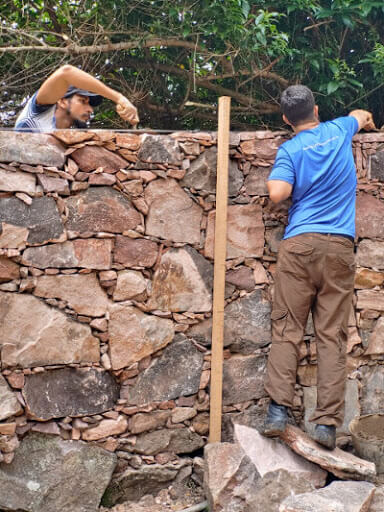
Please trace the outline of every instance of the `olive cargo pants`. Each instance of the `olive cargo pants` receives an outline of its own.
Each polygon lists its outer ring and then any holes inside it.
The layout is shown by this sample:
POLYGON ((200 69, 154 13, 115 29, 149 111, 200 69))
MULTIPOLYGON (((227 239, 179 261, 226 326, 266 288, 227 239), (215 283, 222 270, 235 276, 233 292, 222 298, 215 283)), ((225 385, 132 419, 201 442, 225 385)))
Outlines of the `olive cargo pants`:
POLYGON ((310 420, 319 424, 340 426, 343 421, 346 372, 346 358, 347 328, 353 294, 355 269, 354 258, 354 243, 347 238, 328 234, 306 233, 282 241, 279 249, 272 314, 272 343, 268 363, 265 389, 269 396, 279 404, 292 407, 299 355, 299 346, 303 339, 309 311, 312 311, 317 350, 317 407, 310 420))

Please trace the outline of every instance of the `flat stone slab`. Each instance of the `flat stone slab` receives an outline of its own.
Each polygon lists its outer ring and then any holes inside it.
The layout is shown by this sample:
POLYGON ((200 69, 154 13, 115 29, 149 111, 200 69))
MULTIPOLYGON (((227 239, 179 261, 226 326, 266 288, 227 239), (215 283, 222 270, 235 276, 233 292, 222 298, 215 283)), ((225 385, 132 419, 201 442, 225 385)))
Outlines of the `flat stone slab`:
POLYGON ((36 189, 36 180, 34 175, 28 173, 17 171, 11 172, 0 168, 0 191, 19 192, 23 192, 34 196, 36 189))
POLYGON ((65 200, 68 208, 68 219, 66 225, 68 230, 80 233, 87 232, 102 232, 121 233, 127 230, 135 229, 141 221, 141 217, 138 211, 133 207, 131 203, 124 195, 110 187, 101 186, 99 187, 91 187, 87 190, 65 200))
POLYGON ((4 420, 12 416, 17 415, 22 412, 22 408, 19 402, 16 397, 16 394, 12 391, 4 377, 0 373, 0 421, 4 420))
POLYGON ((38 247, 31 247, 26 249, 23 254, 22 259, 23 264, 43 269, 48 268, 70 268, 79 267, 98 270, 106 270, 110 268, 112 261, 112 241, 109 239, 90 239, 79 239, 62 243, 54 244, 38 247))
POLYGON ((135 444, 132 448, 132 451, 144 455, 155 455, 162 452, 167 452, 179 454, 187 453, 191 453, 201 448, 205 444, 202 437, 188 428, 184 427, 179 429, 162 429, 147 433, 142 434, 137 436, 137 440, 135 444))
POLYGON ((79 441, 65 441, 56 436, 33 433, 27 435, 16 452, 11 464, 0 464, 0 508, 6 510, 32 512, 95 512, 98 508, 102 496, 112 476, 117 460, 116 455, 97 446, 79 441))
POLYGON ((113 408, 119 396, 120 387, 110 373, 97 371, 89 368, 67 368, 48 371, 43 373, 27 375, 22 393, 26 403, 29 415, 33 418, 42 421, 69 416, 75 417, 80 416, 98 414, 113 408))
POLYGON ((178 335, 171 344, 166 347, 162 355, 154 361, 150 367, 139 375, 137 381, 134 386, 129 386, 121 392, 122 398, 127 398, 129 404, 142 405, 155 401, 165 401, 184 396, 188 396, 198 392, 203 364, 204 356, 191 342, 182 335, 178 335))
POLYGON ((174 336, 174 328, 172 320, 161 318, 143 313, 140 309, 122 304, 116 305, 111 306, 110 313, 109 329, 110 335, 109 341, 111 361, 113 369, 119 369, 125 367, 146 357, 166 346, 171 342, 174 336))
POLYGON ((235 439, 250 459, 255 466, 259 474, 263 477, 268 473, 276 470, 283 469, 290 473, 295 473, 310 483, 317 488, 323 487, 327 477, 327 472, 322 469, 317 465, 299 456, 278 440, 264 437, 255 429, 242 425, 236 424, 234 429, 235 439))
POLYGON ((42 197, 34 198, 29 206, 22 201, 15 197, 0 198, 0 222, 5 222, 17 226, 28 228, 29 232, 27 242, 31 245, 38 245, 48 242, 59 241, 64 232, 64 227, 54 199, 51 197, 42 197))
POLYGON ((82 171, 87 172, 94 170, 100 167, 103 167, 104 171, 111 172, 115 172, 122 168, 123 169, 127 168, 128 162, 116 153, 110 151, 103 147, 92 145, 88 145, 78 149, 71 154, 71 156, 79 166, 82 171))
POLYGON ((99 317, 105 315, 111 302, 105 292, 101 287, 95 273, 89 274, 63 275, 42 276, 38 277, 34 293, 37 296, 47 298, 55 298, 66 301, 71 308, 81 315, 86 315, 94 317, 99 317))
POLYGON ((384 404, 384 366, 380 365, 375 366, 363 366, 361 369, 362 380, 361 397, 361 412, 363 415, 368 414, 374 414, 383 410, 384 404))
POLYGON ((26 164, 58 167, 62 167, 65 162, 65 147, 55 138, 51 135, 40 133, 28 133, 8 131, 0 131, 0 162, 17 162, 26 164))
POLYGON ((11 249, 16 249, 20 250, 25 248, 29 232, 27 228, 17 226, 3 222, 1 224, 0 244, 0 248, 11 249))
POLYGON ((98 338, 93 337, 89 326, 84 324, 72 321, 62 312, 49 307, 44 302, 29 294, 19 294, 0 292, 0 339, 1 359, 3 367, 14 366, 25 367, 75 363, 76 362, 98 362, 100 357, 98 338))
MULTIPOLYGON (((254 204, 246 205, 232 205, 228 206, 226 259, 241 257, 254 257, 258 258, 262 257, 264 249, 264 225, 262 217, 262 209, 260 205, 254 204)), ((204 253, 206 257, 213 259, 214 251, 215 211, 211 211, 208 215, 208 220, 206 240, 204 249, 204 253)))
POLYGON ((384 242, 375 240, 363 239, 359 244, 357 248, 356 259, 357 264, 364 267, 369 267, 378 270, 384 269, 384 242))
POLYGON ((145 239, 134 239, 124 236, 117 235, 115 240, 114 261, 120 263, 126 267, 152 267, 156 262, 158 254, 158 245, 153 241, 145 239))
POLYGON ((172 138, 167 136, 151 135, 146 135, 143 140, 138 156, 139 159, 144 162, 163 163, 169 163, 180 164, 183 159, 183 155, 177 142, 172 138))
POLYGON ((151 296, 148 302, 148 307, 152 309, 157 309, 165 311, 180 312, 186 311, 195 312, 204 312, 211 311, 212 307, 213 266, 203 256, 194 249, 187 247, 179 249, 171 249, 165 253, 161 259, 159 267, 154 276, 151 296))
POLYGON ((191 244, 196 244, 200 243, 200 229, 203 211, 201 207, 193 201, 174 179, 168 179, 164 180, 154 180, 145 188, 145 200, 149 207, 149 211, 146 220, 146 234, 175 242, 185 242, 191 244), (188 222, 185 221, 187 216, 188 222))
POLYGON ((324 469, 332 473, 336 476, 344 480, 362 480, 375 478, 376 473, 375 464, 364 460, 337 448, 331 451, 324 448, 313 440, 305 433, 296 427, 287 424, 285 431, 280 437, 289 447, 304 458, 317 464, 324 469))
POLYGON ((284 500, 279 509, 279 512, 308 512, 312 511, 321 512, 368 512, 375 491, 375 487, 373 484, 366 482, 347 481, 343 482, 336 481, 322 489, 294 496, 290 496, 284 500))

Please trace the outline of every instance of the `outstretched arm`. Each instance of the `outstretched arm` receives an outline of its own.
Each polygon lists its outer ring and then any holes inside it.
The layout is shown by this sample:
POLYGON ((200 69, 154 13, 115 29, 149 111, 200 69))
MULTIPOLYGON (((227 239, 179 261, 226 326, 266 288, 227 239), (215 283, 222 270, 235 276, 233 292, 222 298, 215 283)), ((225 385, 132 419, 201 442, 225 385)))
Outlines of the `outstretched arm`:
POLYGON ((376 130, 376 127, 371 113, 367 111, 358 109, 359 110, 350 111, 349 116, 355 117, 355 118, 358 122, 359 128, 359 132, 362 128, 363 129, 367 131, 371 131, 376 130))
POLYGON ((128 121, 132 124, 137 124, 139 121, 137 110, 134 106, 125 96, 104 84, 99 80, 93 77, 87 73, 71 65, 64 65, 58 69, 44 81, 37 94, 36 99, 37 103, 41 105, 48 105, 55 104, 58 100, 64 96, 69 86, 72 86, 86 90, 102 96, 116 103, 116 110, 123 119, 128 121))

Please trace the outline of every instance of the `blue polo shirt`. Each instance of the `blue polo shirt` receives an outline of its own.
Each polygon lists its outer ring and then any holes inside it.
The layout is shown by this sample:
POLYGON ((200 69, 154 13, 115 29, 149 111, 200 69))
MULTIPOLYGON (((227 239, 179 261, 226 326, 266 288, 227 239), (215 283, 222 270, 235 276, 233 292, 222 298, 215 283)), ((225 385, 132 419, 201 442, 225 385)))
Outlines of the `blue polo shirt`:
POLYGON ((289 211, 288 220, 288 225, 285 230, 284 239, 307 232, 344 234, 355 237, 355 200, 357 179, 351 144, 353 135, 358 131, 358 122, 353 116, 349 116, 322 123, 312 129, 302 131, 280 146, 275 162, 268 180, 282 180, 292 185, 292 205, 289 211))

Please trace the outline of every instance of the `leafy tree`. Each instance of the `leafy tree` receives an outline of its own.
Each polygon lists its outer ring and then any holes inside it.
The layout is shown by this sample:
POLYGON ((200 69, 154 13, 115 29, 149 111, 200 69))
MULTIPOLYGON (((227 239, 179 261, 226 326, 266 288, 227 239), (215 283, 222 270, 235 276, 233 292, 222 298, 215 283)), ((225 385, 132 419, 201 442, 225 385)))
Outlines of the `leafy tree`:
MULTIPOLYGON (((217 97, 224 94, 232 97, 232 129, 246 129, 281 126, 278 98, 285 87, 293 83, 303 83, 314 89, 323 119, 329 119, 356 107, 367 108, 374 112, 377 123, 384 124, 384 91, 381 87, 384 74, 384 5, 382 1, 364 0, 212 0, 95 0, 3 0, 0 9, 0 67, 2 82, 0 113, 5 113, 3 124, 12 122, 12 113, 24 98, 33 93, 53 70, 64 63, 76 65, 100 78, 129 97, 138 105, 143 126, 166 129, 189 128, 216 128, 217 97)), ((99 125, 126 128, 113 112, 111 104, 105 102, 95 118, 99 125)))

